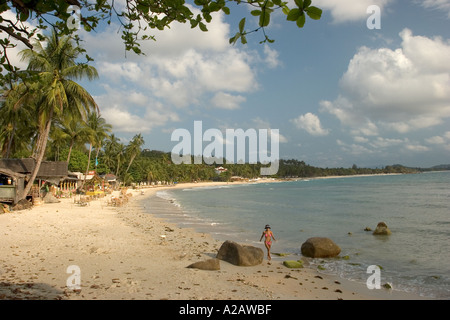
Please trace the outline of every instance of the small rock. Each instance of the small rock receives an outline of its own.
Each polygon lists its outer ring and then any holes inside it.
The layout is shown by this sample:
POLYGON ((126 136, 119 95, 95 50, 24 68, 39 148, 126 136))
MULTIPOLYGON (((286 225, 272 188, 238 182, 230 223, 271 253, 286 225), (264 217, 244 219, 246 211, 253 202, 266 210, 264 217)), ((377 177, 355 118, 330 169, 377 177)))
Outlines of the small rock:
POLYGON ((286 260, 288 261, 283 261, 283 265, 288 268, 303 268, 303 261, 301 260, 296 260, 298 261, 292 260, 286 260))
POLYGON ((391 233, 391 232, 388 227, 386 223, 384 222, 379 222, 374 232, 373 231, 373 235, 390 235, 391 233))
POLYGON ((188 266, 187 268, 194 268, 202 270, 208 270, 213 271, 220 270, 220 263, 219 259, 208 259, 208 260, 196 262, 188 266))

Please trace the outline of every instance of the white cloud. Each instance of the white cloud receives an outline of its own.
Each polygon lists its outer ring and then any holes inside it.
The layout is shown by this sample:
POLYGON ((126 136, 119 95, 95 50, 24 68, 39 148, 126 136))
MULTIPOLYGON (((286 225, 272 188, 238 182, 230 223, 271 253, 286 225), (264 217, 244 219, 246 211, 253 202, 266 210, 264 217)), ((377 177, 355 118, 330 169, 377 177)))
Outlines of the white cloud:
POLYGON ((428 8, 441 10, 447 13, 447 14, 450 19, 450 1, 448 0, 423 0, 425 1, 420 1, 425 8, 428 8))
POLYGON ((320 104, 322 109, 336 116, 344 126, 350 127, 354 135, 377 135, 380 129, 392 130, 401 133, 405 133, 442 124, 445 119, 450 117, 450 61, 450 41, 439 38, 428 38, 420 36, 413 36, 411 30, 405 29, 399 34, 403 41, 402 47, 392 50, 388 48, 372 49, 365 47, 360 48, 351 60, 345 73, 340 81, 341 93, 333 102, 323 100, 320 104))
POLYGON ((450 151, 450 131, 446 131, 442 136, 435 136, 425 139, 425 143, 426 142, 429 144, 434 145, 440 148, 444 148, 446 150, 450 151))
POLYGON ((264 45, 264 52, 266 56, 264 60, 268 67, 270 68, 274 68, 278 67, 281 63, 279 59, 279 53, 275 50, 271 48, 267 45, 264 45))
POLYGON ((246 101, 245 97, 239 95, 235 96, 224 92, 217 92, 211 100, 211 103, 213 106, 218 108, 231 110, 238 109, 240 108, 239 104, 246 101))
POLYGON ((314 136, 324 136, 329 134, 329 130, 323 128, 317 115, 311 113, 307 113, 303 115, 302 115, 297 118, 291 120, 291 121, 297 128, 306 130, 308 133, 314 136))
POLYGON ((360 21, 365 22, 369 16, 367 13, 367 8, 372 5, 378 5, 382 11, 388 4, 393 2, 393 0, 357 0, 359 1, 351 0, 313 0, 314 5, 322 9, 330 12, 333 19, 333 22, 338 23, 360 21))
POLYGON ((288 139, 280 133, 280 129, 278 129, 278 135, 275 131, 271 130, 277 128, 272 128, 271 124, 267 121, 264 120, 259 117, 257 117, 251 120, 252 126, 256 129, 267 129, 270 137, 275 137, 276 134, 278 137, 278 141, 281 143, 287 143, 288 139))
POLYGON ((424 140, 428 143, 431 144, 444 144, 446 142, 444 138, 440 136, 436 136, 432 137, 424 140))
MULTIPOLYGON (((123 41, 117 33, 118 26, 110 26, 102 32, 92 33, 80 32, 80 37, 85 41, 84 46, 94 59, 100 75, 100 81, 123 92, 127 89, 135 94, 120 108, 133 115, 138 115, 132 106, 146 104, 143 99, 147 98, 147 105, 153 105, 156 101, 164 106, 164 111, 177 110, 178 114, 181 107, 187 112, 193 108, 206 108, 213 107, 231 110, 239 109, 241 104, 246 101, 245 94, 259 89, 257 74, 260 63, 264 61, 269 68, 279 66, 278 52, 268 47, 262 47, 261 53, 249 51, 247 47, 230 46, 228 41, 230 25, 224 22, 223 14, 216 13, 208 27, 209 32, 203 32, 197 29, 191 29, 189 24, 172 23, 171 28, 162 32, 151 30, 158 40, 142 42, 141 47, 146 56, 137 56, 133 53, 127 53, 127 59, 124 59, 123 41)), ((201 12, 192 8, 194 15, 201 12)))
POLYGON ((418 145, 408 144, 410 145, 406 145, 406 149, 410 151, 417 152, 424 152, 429 151, 429 148, 425 146, 420 145, 416 144, 418 145))
POLYGON ((374 151, 362 145, 356 144, 348 144, 338 139, 336 142, 338 146, 340 146, 342 151, 349 153, 353 155, 370 154, 374 153, 374 151))
POLYGON ((136 132, 147 133, 157 127, 163 126, 170 121, 174 122, 179 121, 179 117, 176 113, 169 110, 160 103, 141 93, 134 91, 130 91, 127 89, 121 90, 106 85, 104 89, 108 92, 104 95, 94 97, 101 110, 101 114, 109 124, 113 125, 114 131, 121 132, 127 132, 131 133, 136 132))

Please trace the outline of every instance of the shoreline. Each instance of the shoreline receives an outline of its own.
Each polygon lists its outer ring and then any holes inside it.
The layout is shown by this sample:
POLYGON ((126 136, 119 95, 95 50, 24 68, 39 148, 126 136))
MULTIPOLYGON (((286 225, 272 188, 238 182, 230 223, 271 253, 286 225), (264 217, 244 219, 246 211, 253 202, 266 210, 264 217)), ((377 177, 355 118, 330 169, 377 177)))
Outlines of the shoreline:
POLYGON ((405 299, 422 300, 427 298, 399 291, 382 289, 370 290, 363 284, 320 273, 312 268, 288 269, 282 263, 286 258, 274 256, 270 265, 265 259, 261 265, 250 267, 239 267, 220 260, 220 271, 208 271, 186 268, 191 263, 213 258, 222 243, 206 233, 200 233, 188 228, 181 228, 151 213, 151 208, 143 208, 143 200, 150 201, 158 190, 226 185, 226 182, 180 183, 174 186, 163 186, 129 191, 132 195, 128 204, 122 207, 110 207, 106 205, 107 198, 95 200, 85 207, 74 205, 74 199, 61 199, 60 203, 46 204, 29 209, 0 215, 0 299, 7 299, 122 300, 285 300, 388 300, 405 299), (68 287, 72 274, 67 268, 74 265, 78 266, 81 272, 79 291, 68 287))

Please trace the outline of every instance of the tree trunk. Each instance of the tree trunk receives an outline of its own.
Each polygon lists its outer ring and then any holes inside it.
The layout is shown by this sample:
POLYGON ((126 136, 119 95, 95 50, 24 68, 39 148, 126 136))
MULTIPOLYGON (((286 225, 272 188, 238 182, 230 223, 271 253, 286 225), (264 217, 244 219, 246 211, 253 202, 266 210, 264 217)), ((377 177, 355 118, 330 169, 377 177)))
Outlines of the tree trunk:
POLYGON ((82 186, 79 188, 81 189, 83 188, 86 182, 86 179, 89 171, 91 155, 92 147, 92 143, 90 143, 89 154, 87 167, 85 175, 82 186))
POLYGON ((45 128, 45 129, 40 136, 37 142, 38 147, 39 151, 36 155, 36 163, 31 175, 30 179, 26 185, 22 195, 17 196, 21 200, 26 198, 32 187, 35 179, 40 168, 45 152, 47 142, 51 127, 53 114, 53 110, 51 109, 45 128))
POLYGON ((69 149, 67 160, 68 164, 69 163, 72 150, 74 144, 74 140, 72 138, 71 143, 69 149))
POLYGON ((136 156, 137 155, 132 155, 130 159, 130 161, 126 170, 125 173, 126 174, 131 166, 136 156))

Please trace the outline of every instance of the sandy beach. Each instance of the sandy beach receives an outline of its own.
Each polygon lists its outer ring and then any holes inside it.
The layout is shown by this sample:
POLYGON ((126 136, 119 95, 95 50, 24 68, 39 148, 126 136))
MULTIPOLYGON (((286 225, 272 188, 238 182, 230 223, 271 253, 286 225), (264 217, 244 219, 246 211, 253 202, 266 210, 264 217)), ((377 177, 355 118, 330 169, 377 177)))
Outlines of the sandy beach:
POLYGON ((179 227, 147 213, 151 208, 151 197, 159 190, 166 188, 183 188, 209 186, 214 183, 198 183, 194 184, 181 184, 171 187, 159 187, 127 191, 132 194, 128 203, 120 208, 106 205, 111 196, 92 201, 86 206, 80 206, 74 203, 74 199, 61 199, 59 203, 46 203, 26 210, 0 214, 0 299, 126 300, 295 300, 423 299, 418 296, 387 289, 369 290, 365 285, 322 274, 312 268, 288 269, 282 263, 287 257, 274 257, 270 265, 266 259, 262 264, 252 267, 239 267, 220 260, 220 271, 209 271, 187 268, 190 264, 215 257, 221 243, 210 235, 179 227), (150 207, 144 211, 142 202, 145 198, 150 207), (74 269, 79 271, 79 277, 74 280, 74 269), (78 282, 79 289, 67 286, 78 282))

